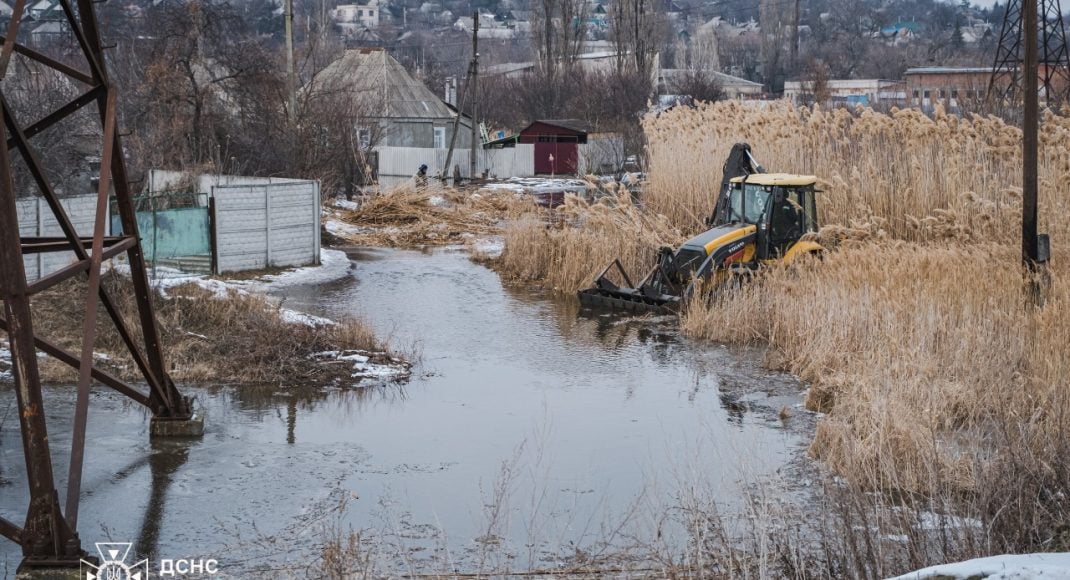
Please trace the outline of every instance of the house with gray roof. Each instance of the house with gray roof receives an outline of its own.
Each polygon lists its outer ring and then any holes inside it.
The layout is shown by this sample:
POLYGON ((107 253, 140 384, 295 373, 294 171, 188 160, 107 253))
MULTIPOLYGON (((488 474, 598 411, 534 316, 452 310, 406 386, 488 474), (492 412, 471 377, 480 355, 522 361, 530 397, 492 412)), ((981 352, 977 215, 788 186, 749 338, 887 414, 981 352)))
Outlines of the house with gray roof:
MULTIPOLYGON (((347 49, 342 57, 326 67, 306 86, 306 90, 317 90, 349 95, 364 124, 376 124, 377 146, 445 149, 449 147, 457 113, 435 93, 408 72, 405 67, 381 48, 347 49)), ((469 149, 471 128, 468 117, 462 116, 455 144, 456 149, 469 149)))

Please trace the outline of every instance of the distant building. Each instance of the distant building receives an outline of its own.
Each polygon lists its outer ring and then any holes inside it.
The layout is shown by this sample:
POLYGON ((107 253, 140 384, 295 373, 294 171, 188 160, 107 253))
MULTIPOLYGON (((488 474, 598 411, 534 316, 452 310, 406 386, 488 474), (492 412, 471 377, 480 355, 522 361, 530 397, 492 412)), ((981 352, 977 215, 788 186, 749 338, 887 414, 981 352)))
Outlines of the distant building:
MULTIPOLYGON (((318 90, 331 94, 341 93, 351 95, 353 104, 361 119, 362 126, 357 128, 361 140, 367 142, 374 140, 376 145, 402 147, 444 149, 449 146, 457 113, 420 81, 412 77, 401 64, 381 48, 347 49, 342 57, 329 65, 306 86, 304 90, 318 90)), ((471 124, 467 117, 462 117, 454 147, 466 149, 470 147, 471 124)))
MULTIPOLYGON (((762 84, 739 77, 715 71, 708 71, 703 74, 708 75, 724 93, 724 97, 728 99, 757 99, 762 97, 764 90, 762 84)), ((682 89, 680 84, 691 71, 684 69, 661 69, 658 81, 658 92, 663 95, 684 96, 692 96, 683 94, 686 90, 682 89)))
POLYGON ((875 38, 882 39, 887 43, 893 45, 898 45, 910 42, 917 38, 923 28, 921 24, 915 21, 900 21, 887 26, 882 27, 871 35, 875 38))
MULTIPOLYGON (((828 107, 840 105, 861 105, 865 106, 902 105, 906 103, 905 85, 900 81, 877 79, 847 79, 845 80, 828 80, 823 88, 826 98, 822 105, 828 107)), ((784 87, 784 96, 797 104, 810 104, 815 102, 814 87, 812 82, 804 81, 786 81, 784 87)))
MULTIPOLYGON (((516 36, 516 32, 515 27, 496 19, 494 16, 488 13, 481 13, 479 17, 479 24, 478 37, 488 39, 510 39, 516 36)), ((474 25, 473 18, 469 16, 463 16, 456 19, 453 26, 455 30, 471 34, 474 25)))
MULTIPOLYGON (((590 73, 607 73, 616 72, 618 65, 618 53, 613 50, 594 52, 586 52, 576 57, 575 63, 582 71, 590 73)), ((518 78, 532 74, 537 70, 539 64, 531 60, 521 62, 503 63, 482 68, 482 73, 488 76, 503 76, 507 78, 518 78)), ((652 59, 653 65, 651 69, 651 81, 656 82, 660 72, 658 65, 660 61, 659 55, 655 54, 652 59)))
POLYGON ((30 4, 26 10, 27 15, 32 19, 37 21, 44 20, 53 20, 57 18, 64 18, 64 14, 60 5, 59 0, 41 0, 37 2, 30 4))
POLYGON ((908 69, 904 74, 906 98, 910 105, 930 111, 939 103, 953 110, 981 103, 985 98, 993 70, 988 67, 920 67, 908 69))
POLYGON ((333 20, 344 30, 348 27, 363 27, 373 29, 378 27, 380 23, 381 13, 379 4, 379 0, 365 0, 365 4, 350 4, 340 5, 335 8, 332 13, 333 20))

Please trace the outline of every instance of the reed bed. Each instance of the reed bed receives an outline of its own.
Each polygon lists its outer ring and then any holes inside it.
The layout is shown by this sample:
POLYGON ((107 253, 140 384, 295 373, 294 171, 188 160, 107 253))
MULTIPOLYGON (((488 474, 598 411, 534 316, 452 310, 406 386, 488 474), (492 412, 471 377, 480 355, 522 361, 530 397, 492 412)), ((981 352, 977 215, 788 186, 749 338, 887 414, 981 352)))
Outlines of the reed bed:
POLYGON ((361 245, 400 247, 458 244, 474 236, 486 236, 500 234, 502 220, 516 217, 535 208, 530 200, 508 192, 484 192, 474 193, 438 186, 419 187, 404 186, 365 198, 356 210, 340 211, 342 221, 358 227, 345 235, 345 242, 361 245))
POLYGON ((618 257, 635 283, 649 270, 660 246, 676 246, 683 238, 681 231, 672 227, 666 218, 647 214, 634 205, 629 192, 621 191, 617 195, 590 202, 569 196, 564 206, 560 207, 549 220, 543 214, 532 214, 510 223, 505 229, 505 249, 496 266, 503 275, 514 282, 535 283, 562 293, 571 293, 590 284, 595 271, 603 268, 618 257))
POLYGON ((506 232, 506 250, 500 265, 506 273, 568 293, 586 285, 607 262, 618 255, 633 276, 648 268, 657 245, 701 230, 720 183, 722 163, 734 142, 748 142, 767 170, 819 176, 820 241, 829 249, 822 259, 769 270, 753 283, 709 301, 694 302, 682 318, 682 330, 691 336, 716 341, 767 345, 769 366, 790 370, 810 382, 807 406, 823 413, 809 451, 855 489, 883 491, 885 496, 920 498, 947 510, 970 514, 982 522, 983 536, 975 551, 1065 549, 1070 515, 1070 370, 1070 292, 1065 288, 1070 184, 1070 119, 1048 112, 1042 120, 1040 162, 1041 230, 1053 236, 1052 289, 1046 308, 1028 306, 1020 258, 1021 198, 1021 131, 993 117, 958 118, 938 111, 931 117, 910 109, 884 114, 865 109, 825 111, 779 103, 758 105, 724 102, 677 109, 645 120, 650 170, 640 209, 623 203, 609 207, 572 205, 571 217, 556 229, 518 223, 506 232))
MULTIPOLYGON (((897 110, 887 115, 867 109, 825 111, 778 102, 762 106, 732 101, 675 109, 658 117, 647 117, 643 123, 648 138, 650 173, 643 201, 651 212, 666 215, 676 225, 696 232, 709 212, 721 177, 721 166, 734 142, 749 142, 756 156, 769 171, 813 174, 820 178, 819 212, 822 224, 875 226, 889 237, 915 242, 950 236, 966 241, 992 240, 1013 243, 1020 217, 1021 131, 994 117, 961 118, 938 111, 930 118, 918 110, 897 110)), ((1042 122, 1039 173, 1044 217, 1064 215, 1068 203, 1065 194, 1070 178, 1070 118, 1046 112, 1042 122)), ((1065 219, 1043 220, 1042 231, 1067 232, 1065 219)))

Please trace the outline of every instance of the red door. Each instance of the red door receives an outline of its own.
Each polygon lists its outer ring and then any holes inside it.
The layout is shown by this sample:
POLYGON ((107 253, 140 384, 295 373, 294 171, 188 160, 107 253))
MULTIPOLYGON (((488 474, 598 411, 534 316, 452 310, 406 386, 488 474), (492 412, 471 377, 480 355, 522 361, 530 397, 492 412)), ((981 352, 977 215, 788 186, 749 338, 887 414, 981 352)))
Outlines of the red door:
POLYGON ((536 174, 575 174, 578 167, 578 144, 565 142, 535 142, 535 149, 534 169, 536 174))
POLYGON ((578 167, 578 144, 574 142, 557 142, 557 154, 555 154, 555 159, 556 173, 563 174, 576 174, 578 167))
POLYGON ((549 174, 554 172, 554 165, 557 157, 556 152, 557 143, 553 142, 536 142, 534 153, 535 156, 534 163, 535 174, 549 174))

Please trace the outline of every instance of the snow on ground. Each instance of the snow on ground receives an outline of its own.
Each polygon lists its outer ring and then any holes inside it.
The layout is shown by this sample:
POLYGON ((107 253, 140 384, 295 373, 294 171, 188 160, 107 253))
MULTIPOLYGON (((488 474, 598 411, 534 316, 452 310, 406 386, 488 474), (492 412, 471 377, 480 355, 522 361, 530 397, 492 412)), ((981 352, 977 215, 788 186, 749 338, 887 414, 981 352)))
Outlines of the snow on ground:
POLYGON ((279 312, 283 321, 292 324, 296 324, 314 327, 330 326, 336 323, 332 320, 289 309, 281 308, 279 312))
POLYGON ((500 256, 505 248, 505 244, 504 237, 500 236, 492 236, 492 237, 473 239, 467 242, 468 246, 472 252, 486 256, 490 258, 496 258, 500 256))
POLYGON ((327 351, 316 353, 309 357, 315 360, 327 362, 332 361, 344 361, 353 365, 352 378, 359 379, 358 384, 362 384, 366 380, 376 383, 390 382, 407 378, 411 373, 410 365, 399 359, 380 353, 376 353, 360 350, 347 350, 345 351, 327 351))
POLYGON ((337 208, 349 210, 356 210, 360 205, 356 202, 348 200, 342 197, 336 197, 334 200, 332 205, 337 208))
POLYGON ((356 235, 365 231, 365 229, 330 217, 328 216, 324 222, 324 226, 327 232, 335 236, 344 238, 349 236, 356 235))
POLYGON ((947 529, 967 529, 965 528, 979 529, 983 528, 983 523, 977 519, 960 517, 951 515, 944 515, 928 511, 917 514, 917 525, 918 529, 927 531, 947 529))
POLYGON ((1003 555, 981 558, 950 564, 944 564, 930 567, 900 576, 892 580, 948 579, 1021 580, 1039 578, 1050 580, 1070 580, 1070 552, 1012 555, 1003 555))
POLYGON ((536 193, 568 192, 583 193, 589 188, 587 182, 578 179, 558 178, 528 178, 514 177, 500 182, 485 184, 482 189, 495 190, 506 190, 521 193, 536 193))
POLYGON ((329 282, 343 278, 347 276, 352 265, 347 255, 342 251, 324 248, 320 250, 320 265, 295 268, 276 274, 266 275, 254 280, 237 282, 233 284, 240 286, 250 286, 258 288, 273 289, 294 285, 317 284, 329 282))

